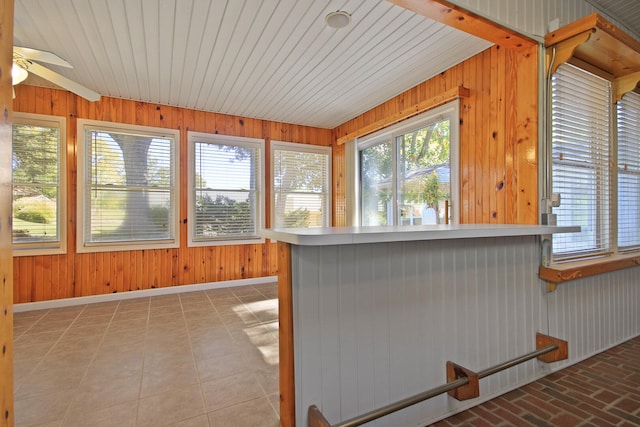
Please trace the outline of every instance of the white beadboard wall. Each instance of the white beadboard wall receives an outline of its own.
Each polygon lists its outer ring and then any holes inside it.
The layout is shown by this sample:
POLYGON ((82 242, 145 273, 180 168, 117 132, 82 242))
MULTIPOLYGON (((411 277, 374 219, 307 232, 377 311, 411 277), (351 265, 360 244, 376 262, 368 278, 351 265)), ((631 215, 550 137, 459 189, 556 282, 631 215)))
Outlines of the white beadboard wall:
POLYGON ((450 0, 452 3, 525 34, 542 37, 549 32, 549 23, 557 18, 561 27, 596 11, 592 5, 583 0, 463 0, 450 0))
POLYGON ((559 285, 556 291, 547 295, 549 315, 549 330, 551 335, 560 336, 569 341, 570 361, 558 363, 559 367, 582 360, 636 336, 640 335, 640 272, 636 267, 611 273, 594 276, 559 285))
POLYGON ((570 360, 549 365, 533 360, 480 380, 480 398, 459 402, 444 394, 366 425, 372 426, 423 426, 504 393, 640 334, 640 288, 636 269, 561 285, 552 293, 547 293, 545 284, 538 279, 539 251, 538 237, 520 237, 386 243, 319 247, 292 245, 292 272, 294 307, 294 341, 305 345, 295 345, 296 419, 307 425, 306 414, 309 405, 316 404, 331 423, 336 423, 445 383, 445 364, 448 359, 477 372, 534 350, 536 331, 568 340, 570 360))

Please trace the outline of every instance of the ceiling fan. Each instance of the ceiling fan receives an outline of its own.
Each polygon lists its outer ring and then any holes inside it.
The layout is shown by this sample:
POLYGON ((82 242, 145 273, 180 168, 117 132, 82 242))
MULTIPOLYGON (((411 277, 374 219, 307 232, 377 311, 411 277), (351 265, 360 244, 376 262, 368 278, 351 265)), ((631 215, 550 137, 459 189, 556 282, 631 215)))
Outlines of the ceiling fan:
POLYGON ((90 101, 98 101, 100 98, 100 94, 85 87, 76 82, 41 65, 37 62, 47 63, 68 68, 74 68, 68 62, 51 52, 22 47, 13 46, 13 62, 12 73, 13 85, 16 85, 25 80, 30 72, 80 96, 90 101))

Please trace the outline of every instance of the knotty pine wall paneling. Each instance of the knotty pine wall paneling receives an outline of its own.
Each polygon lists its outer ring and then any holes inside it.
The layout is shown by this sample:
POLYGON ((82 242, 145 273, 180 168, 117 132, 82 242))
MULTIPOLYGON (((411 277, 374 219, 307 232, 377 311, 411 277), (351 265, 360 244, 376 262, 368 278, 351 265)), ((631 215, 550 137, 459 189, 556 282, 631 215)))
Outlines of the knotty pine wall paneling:
MULTIPOLYGON (((269 213, 269 145, 271 139, 292 142, 330 146, 332 139, 330 130, 238 117, 120 99, 104 97, 98 102, 92 103, 65 91, 22 85, 16 87, 15 111, 67 117, 67 253, 62 255, 14 257, 14 302, 19 303, 174 286, 277 275, 277 261, 276 244, 268 242, 260 244, 196 247, 187 247, 187 196, 188 151, 187 131, 194 131, 265 139, 265 213, 269 213), (180 247, 174 249, 128 250, 78 254, 76 250, 77 197, 77 122, 79 118, 180 130, 180 171, 181 199, 179 203, 180 227, 180 247)), ((266 226, 271 223, 266 214, 266 226)))
MULTIPOLYGON (((516 52, 496 45, 485 51, 397 96, 334 129, 336 139, 357 131, 375 122, 389 118, 406 108, 460 86, 470 89, 470 96, 461 98, 460 153, 460 217, 462 223, 507 223, 534 224, 538 222, 537 213, 538 194, 537 183, 537 107, 538 99, 537 66, 537 50, 535 46, 516 52)), ((344 225, 342 216, 337 214, 346 203, 344 169, 344 150, 337 146, 333 150, 334 168, 334 204, 336 211, 335 225, 344 225)))
POLYGON ((12 102, 11 77, 13 38, 14 0, 1 0, 0 6, 0 103, 2 114, 0 121, 0 350, 0 427, 13 427, 15 418, 14 413, 13 312, 13 271, 11 241, 11 224, 12 176, 11 172, 12 132, 12 102))

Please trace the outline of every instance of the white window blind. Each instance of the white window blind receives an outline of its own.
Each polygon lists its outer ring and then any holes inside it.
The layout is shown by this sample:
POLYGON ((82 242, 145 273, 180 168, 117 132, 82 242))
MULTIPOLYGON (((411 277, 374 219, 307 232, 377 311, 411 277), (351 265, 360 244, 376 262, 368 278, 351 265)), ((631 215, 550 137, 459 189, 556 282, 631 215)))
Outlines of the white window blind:
POLYGON ((617 111, 618 123, 618 160, 617 164, 618 182, 618 248, 622 251, 640 248, 640 94, 633 92, 628 92, 618 103, 617 111))
POLYGON ((84 204, 83 233, 85 246, 115 243, 119 244, 148 242, 153 245, 162 242, 176 242, 176 183, 177 179, 176 166, 176 136, 166 136, 153 133, 133 132, 126 129, 116 129, 88 126, 84 126, 84 204))
POLYGON ((273 223, 276 228, 307 227, 322 227, 329 226, 330 212, 330 189, 329 185, 330 163, 330 147, 316 147, 272 141, 273 214, 273 223))
POLYGON ((190 204, 191 239, 194 243, 221 240, 258 239, 257 231, 260 226, 262 169, 262 142, 246 138, 223 137, 190 133, 192 165, 191 180, 192 184, 190 204))
POLYGON ((580 225, 582 229, 581 233, 558 234, 553 236, 554 259, 558 260, 571 258, 605 254, 610 251, 610 224, 609 211, 610 189, 610 169, 611 87, 611 83, 607 80, 569 64, 562 64, 554 75, 552 81, 552 192, 561 194, 561 206, 553 210, 557 215, 558 225, 580 225))
POLYGON ((62 240, 63 222, 61 215, 63 211, 63 175, 62 132, 63 118, 51 118, 16 115, 13 127, 12 177, 13 181, 13 242, 17 249, 26 249, 59 248, 62 240))

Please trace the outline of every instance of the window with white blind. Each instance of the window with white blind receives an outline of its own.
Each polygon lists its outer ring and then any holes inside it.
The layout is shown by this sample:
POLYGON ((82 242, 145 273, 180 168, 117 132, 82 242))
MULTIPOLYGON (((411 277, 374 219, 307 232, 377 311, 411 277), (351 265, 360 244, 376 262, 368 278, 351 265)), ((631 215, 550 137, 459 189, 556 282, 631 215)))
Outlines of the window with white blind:
POLYGON ((179 132, 174 130, 83 120, 78 120, 78 207, 79 211, 78 252, 177 247, 179 243, 178 214, 179 187, 178 152, 179 132))
POLYGON ((612 89, 610 81, 570 64, 562 64, 552 78, 552 192, 561 194, 561 206, 555 209, 558 225, 580 225, 582 231, 578 233, 557 234, 553 236, 554 260, 605 254, 611 252, 610 225, 610 179, 611 158, 610 154, 612 89))
POLYGON ((246 242, 255 243, 263 240, 256 233, 263 226, 262 212, 263 162, 264 140, 251 138, 226 136, 193 132, 188 133, 189 154, 189 195, 188 200, 189 246, 201 246, 217 244, 238 244, 246 242))
POLYGON ((272 226, 276 228, 317 227, 326 227, 330 225, 330 213, 331 199, 330 184, 331 162, 331 147, 271 141, 272 211, 272 226))
POLYGON ((557 234, 553 236, 553 260, 566 261, 626 252, 640 249, 640 95, 635 92, 626 93, 617 104, 613 104, 613 88, 610 80, 570 64, 562 64, 552 78, 552 191, 561 195, 561 206, 554 209, 559 225, 580 225, 582 231, 578 233, 557 234))
POLYGON ((623 251, 636 250, 640 249, 640 95, 636 92, 628 92, 617 104, 618 137, 617 188, 618 198, 618 250, 623 251))
POLYGON ((13 127, 12 177, 13 187, 13 243, 14 255, 38 255, 62 253, 66 252, 66 222, 65 218, 66 206, 66 175, 65 160, 66 154, 65 117, 60 117, 19 113, 15 113, 13 127))

